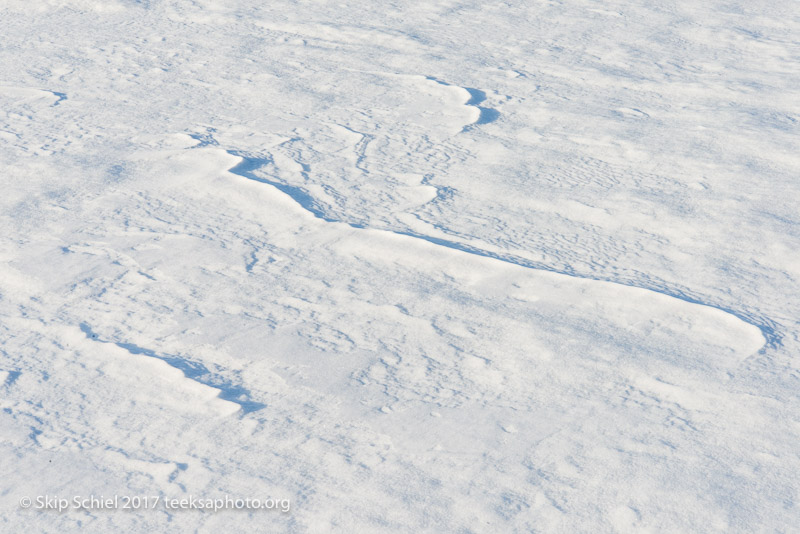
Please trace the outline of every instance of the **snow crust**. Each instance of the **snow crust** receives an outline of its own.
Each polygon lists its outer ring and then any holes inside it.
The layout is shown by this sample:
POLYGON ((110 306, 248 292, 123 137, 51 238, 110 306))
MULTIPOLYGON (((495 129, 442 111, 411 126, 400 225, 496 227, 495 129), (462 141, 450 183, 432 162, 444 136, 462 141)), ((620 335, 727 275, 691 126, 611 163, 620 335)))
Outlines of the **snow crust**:
POLYGON ((0 6, 0 483, 0 532, 791 532, 800 522, 799 332, 800 19, 794 2, 684 1, 391 2, 151 0, 8 0, 0 6), (45 510, 20 506, 20 499, 42 495, 276 498, 291 500, 291 510, 45 510))

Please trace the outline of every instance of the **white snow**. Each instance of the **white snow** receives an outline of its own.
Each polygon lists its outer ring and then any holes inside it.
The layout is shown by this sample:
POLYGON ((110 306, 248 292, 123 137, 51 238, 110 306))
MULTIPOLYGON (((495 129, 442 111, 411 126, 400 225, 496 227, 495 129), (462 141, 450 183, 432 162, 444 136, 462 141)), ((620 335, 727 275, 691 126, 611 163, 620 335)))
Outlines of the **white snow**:
POLYGON ((800 522, 800 367, 800 216, 800 19, 795 2, 683 1, 391 2, 148 0, 6 0, 0 14, 0 532, 792 532, 800 522), (164 499, 219 498, 289 500, 290 510, 175 510, 164 499), (43 509, 38 500, 76 497, 159 497, 153 509, 43 509))

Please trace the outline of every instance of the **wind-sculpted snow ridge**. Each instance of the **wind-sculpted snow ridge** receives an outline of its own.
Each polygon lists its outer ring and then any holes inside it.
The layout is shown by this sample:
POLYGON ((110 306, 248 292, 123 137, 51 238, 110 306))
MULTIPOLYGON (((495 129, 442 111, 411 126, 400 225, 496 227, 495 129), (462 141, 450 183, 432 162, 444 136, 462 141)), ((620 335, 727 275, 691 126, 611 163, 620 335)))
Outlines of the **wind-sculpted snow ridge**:
MULTIPOLYGON (((238 405, 244 414, 264 408, 264 404, 247 400, 248 392, 224 380, 220 383, 208 379, 211 375, 209 369, 203 364, 172 355, 160 355, 152 350, 140 347, 132 343, 114 342, 102 339, 87 323, 81 323, 80 328, 87 338, 98 343, 110 343, 128 352, 132 355, 142 355, 165 363, 182 373, 185 378, 196 383, 201 391, 204 387, 227 404, 232 403, 238 405)), ((231 409, 226 409, 227 413, 231 413, 231 409)))
POLYGON ((480 106, 487 98, 485 92, 478 89, 467 87, 456 86, 428 75, 426 79, 447 87, 453 87, 465 91, 469 97, 463 105, 473 107, 478 110, 478 116, 473 123, 464 126, 463 131, 466 131, 473 126, 487 124, 496 121, 500 117, 500 113, 496 110, 491 108, 480 106))
MULTIPOLYGON (((489 251, 470 244, 445 237, 438 237, 405 230, 383 228, 386 232, 418 239, 440 246, 470 254, 496 260, 526 268, 558 274, 576 278, 616 284, 650 291, 680 300, 691 304, 712 308, 730 315, 741 321, 758 329, 763 337, 762 351, 765 347, 778 347, 781 343, 781 335, 775 323, 767 318, 753 314, 709 303, 690 293, 663 286, 644 286, 631 284, 618 280, 584 276, 569 270, 559 270, 545 264, 502 251, 489 251)), ((315 217, 329 223, 342 223, 357 229, 368 229, 365 225, 329 216, 323 207, 316 202, 313 197, 300 187, 290 186, 253 173, 258 169, 269 163, 269 159, 261 157, 252 157, 234 150, 226 150, 227 153, 240 159, 240 163, 231 168, 229 172, 251 180, 273 186, 291 198, 300 206, 315 217)), ((195 140, 199 137, 192 135, 195 140)))
POLYGON ((41 99, 51 100, 49 106, 54 107, 59 105, 64 101, 68 99, 65 93, 45 89, 31 88, 27 87, 9 86, 0 86, 0 97, 7 98, 17 105, 26 104, 41 99))
POLYGON ((453 84, 446 81, 435 76, 420 76, 422 75, 377 71, 357 71, 364 74, 370 74, 385 78, 399 78, 414 82, 431 82, 448 90, 460 97, 462 106, 470 108, 475 112, 474 117, 470 122, 462 126, 461 132, 465 132, 476 126, 488 124, 496 121, 500 118, 501 114, 497 109, 481 105, 487 100, 487 96, 486 92, 480 89, 453 84))
MULTIPOLYGON (((329 204, 317 198, 300 183, 288 183, 281 178, 258 170, 268 166, 277 167, 271 155, 228 148, 226 152, 242 159, 231 171, 246 178, 273 186, 285 193, 316 217, 327 222, 342 222, 354 228, 377 228, 427 241, 436 245, 521 266, 585 279, 609 282, 656 292, 691 303, 717 309, 758 328, 764 339, 764 349, 781 347, 783 333, 777 323, 768 317, 746 308, 737 308, 713 300, 688 288, 665 282, 657 278, 644 275, 637 277, 595 275, 575 269, 568 264, 559 268, 545 262, 535 260, 488 243, 477 244, 471 237, 457 235, 441 224, 397 225, 395 221, 383 221, 380 226, 370 225, 364 217, 354 218, 348 210, 332 210, 329 204)), ((457 107, 452 100, 459 99, 461 105, 474 111, 471 121, 453 127, 453 131, 462 133, 497 120, 500 115, 498 111, 481 105, 487 98, 485 91, 451 84, 435 77, 370 71, 370 74, 385 78, 398 78, 414 85, 432 83, 449 93, 451 110, 457 107)), ((352 147, 355 158, 351 164, 359 173, 368 174, 374 165, 367 160, 366 148, 376 137, 341 124, 334 125, 360 138, 352 147)), ((431 207, 453 195, 449 185, 432 184, 430 172, 421 181, 420 186, 429 188, 434 191, 424 203, 431 207)), ((199 142, 198 147, 220 146, 211 133, 190 135, 199 142)), ((320 183, 310 176, 310 166, 298 159, 294 162, 303 170, 298 171, 304 183, 320 183)), ((334 186, 322 185, 329 199, 342 196, 347 190, 337 193, 334 186)), ((299 136, 286 141, 292 143, 303 142, 299 136)), ((578 170, 579 179, 585 179, 583 168, 578 170)), ((412 214, 421 223, 419 216, 412 214)), ((416 209, 423 208, 421 203, 416 209)))

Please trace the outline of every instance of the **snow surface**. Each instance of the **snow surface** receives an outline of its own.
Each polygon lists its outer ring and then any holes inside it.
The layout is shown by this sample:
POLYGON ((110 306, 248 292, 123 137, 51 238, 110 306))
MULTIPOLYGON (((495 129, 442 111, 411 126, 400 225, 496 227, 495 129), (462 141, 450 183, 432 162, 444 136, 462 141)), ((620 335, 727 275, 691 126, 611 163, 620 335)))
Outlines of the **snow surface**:
POLYGON ((800 12, 796 1, 556 0, 499 3, 449 0, 428 3, 219 0, 3 0, 0 12, 0 532, 800 532, 800 468, 800 12), (20 498, 42 496, 138 495, 290 499, 291 511, 22 509, 20 498))

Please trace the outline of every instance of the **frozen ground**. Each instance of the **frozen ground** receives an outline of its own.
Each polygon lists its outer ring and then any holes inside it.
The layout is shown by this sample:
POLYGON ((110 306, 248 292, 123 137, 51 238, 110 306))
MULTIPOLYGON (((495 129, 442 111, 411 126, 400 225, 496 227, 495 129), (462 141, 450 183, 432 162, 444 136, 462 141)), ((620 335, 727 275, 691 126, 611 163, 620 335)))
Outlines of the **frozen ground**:
POLYGON ((797 532, 800 521, 800 51, 800 12, 796 1, 576 0, 498 3, 446 0, 428 3, 220 0, 3 0, 0 11, 0 530, 4 532, 596 532, 797 532), (37 509, 36 496, 272 497, 291 501, 291 511, 254 511, 37 509))

